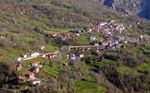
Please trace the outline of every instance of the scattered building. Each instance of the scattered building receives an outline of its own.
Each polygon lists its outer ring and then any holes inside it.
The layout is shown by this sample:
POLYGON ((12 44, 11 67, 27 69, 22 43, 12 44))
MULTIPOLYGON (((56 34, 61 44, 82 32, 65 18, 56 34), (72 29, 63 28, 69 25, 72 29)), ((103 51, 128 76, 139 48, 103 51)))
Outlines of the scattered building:
POLYGON ((40 85, 41 81, 41 80, 37 78, 32 80, 31 79, 31 84, 36 85, 36 84, 40 85))
POLYGON ((44 45, 40 46, 39 45, 39 50, 43 50, 47 47, 44 45))
POLYGON ((23 77, 22 76, 18 76, 17 79, 17 83, 21 84, 26 82, 26 79, 23 77))
POLYGON ((80 56, 78 57, 83 58, 84 56, 84 54, 82 53, 78 55, 80 56))
POLYGON ((130 38, 129 42, 130 41, 132 43, 138 43, 139 42, 139 38, 130 38))
POLYGON ((121 48, 125 48, 127 47, 123 45, 122 47, 121 45, 121 48))
POLYGON ((100 43, 96 42, 95 41, 94 46, 99 46, 99 44, 100 43))
POLYGON ((40 69, 39 67, 36 67, 32 69, 31 72, 36 73, 38 73, 40 69))
POLYGON ((102 42, 101 40, 101 45, 106 46, 110 43, 109 42, 105 40, 103 40, 102 42))
POLYGON ((48 33, 47 36, 49 37, 53 37, 53 38, 59 35, 59 33, 48 33))
POLYGON ((116 40, 112 42, 114 43, 112 44, 116 44, 120 43, 116 40))
POLYGON ((121 42, 122 41, 125 40, 125 37, 120 36, 122 37, 119 38, 121 42))
POLYGON ((68 66, 68 63, 63 63, 64 66, 68 66))
POLYGON ((79 36, 81 35, 78 33, 74 33, 74 35, 79 36))
POLYGON ((30 52, 30 57, 36 57, 40 55, 40 53, 36 52, 32 52, 31 54, 30 52))
POLYGON ((93 50, 92 53, 93 54, 97 55, 101 53, 100 52, 97 48, 96 50, 93 50))
POLYGON ((125 40, 124 40, 122 41, 121 42, 121 43, 125 43, 125 44, 129 42, 125 40))
POLYGON ((13 58, 17 61, 21 61, 22 58, 20 56, 18 57, 13 58))
POLYGON ((41 54, 40 56, 43 58, 47 57, 46 56, 46 54, 41 54))
POLYGON ((69 55, 66 55, 66 58, 69 59, 69 55))
POLYGON ((35 79, 35 76, 33 72, 31 72, 27 74, 28 78, 31 80, 35 79))
POLYGON ((21 70, 22 69, 22 65, 20 64, 19 63, 16 67, 16 70, 21 70))
POLYGON ((107 34, 103 36, 106 38, 112 37, 112 34, 107 34))
POLYGON ((26 58, 27 58, 27 54, 22 54, 21 57, 26 58))
POLYGON ((50 58, 56 58, 56 54, 47 54, 47 57, 50 58))
POLYGON ((76 59, 75 54, 70 54, 70 59, 75 60, 76 59))
POLYGON ((116 48, 120 48, 120 44, 116 44, 116 46, 115 44, 116 48))
POLYGON ((108 46, 107 49, 109 51, 114 51, 115 49, 115 45, 111 46, 108 46))
POLYGON ((90 39, 91 40, 95 40, 97 38, 95 36, 91 36, 90 39))
POLYGON ((42 63, 38 62, 35 62, 31 64, 32 67, 36 67, 40 65, 42 63))

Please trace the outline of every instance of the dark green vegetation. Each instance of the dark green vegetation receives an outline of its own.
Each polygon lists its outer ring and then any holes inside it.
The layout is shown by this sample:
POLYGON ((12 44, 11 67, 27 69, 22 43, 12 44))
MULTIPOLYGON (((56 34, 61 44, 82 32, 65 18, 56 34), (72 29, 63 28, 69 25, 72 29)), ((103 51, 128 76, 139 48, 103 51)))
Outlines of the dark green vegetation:
MULTIPOLYGON (((0 33, 6 37, 6 38, 0 40, 0 87, 4 88, 17 89, 29 88, 23 92, 33 92, 40 93, 47 92, 45 93, 53 92, 57 93, 66 92, 70 92, 89 93, 93 92, 98 93, 106 92, 110 93, 123 92, 143 92, 141 93, 149 92, 150 88, 149 80, 150 62, 149 56, 150 52, 149 43, 146 47, 142 47, 135 44, 127 44, 127 49, 121 49, 115 52, 105 52, 98 55, 94 55, 89 52, 85 52, 85 58, 82 59, 78 58, 74 61, 67 59, 66 60, 67 48, 64 48, 63 59, 59 61, 47 58, 41 58, 39 57, 28 61, 24 61, 23 66, 23 70, 19 71, 14 70, 17 63, 13 58, 29 52, 37 51, 41 53, 46 52, 54 52, 58 48, 60 49, 64 45, 88 45, 92 42, 88 39, 92 34, 98 38, 96 39, 102 39, 102 34, 92 33, 84 33, 80 36, 75 38, 63 41, 59 38, 50 38, 46 36, 47 33, 66 32, 70 30, 80 30, 85 27, 89 28, 89 24, 91 21, 94 25, 97 22, 108 21, 114 19, 118 23, 123 23, 126 27, 125 37, 128 33, 139 34, 144 34, 144 36, 149 37, 150 33, 150 23, 146 20, 139 19, 138 17, 134 16, 123 17, 118 13, 106 7, 93 2, 93 0, 0 0, 0 33), (44 62, 44 66, 36 76, 45 81, 48 84, 36 87, 27 84, 17 85, 15 82, 16 76, 25 75, 31 68, 30 64, 36 61, 44 62), (39 51, 37 47, 41 45, 46 45, 46 49, 43 51, 39 51), (63 63, 68 63, 68 66, 63 66, 63 63), (129 24, 133 26, 133 28, 128 28, 129 24), (136 22, 140 22, 139 26, 136 22)), ((75 50, 70 50, 77 55, 82 52, 77 49, 75 50)))

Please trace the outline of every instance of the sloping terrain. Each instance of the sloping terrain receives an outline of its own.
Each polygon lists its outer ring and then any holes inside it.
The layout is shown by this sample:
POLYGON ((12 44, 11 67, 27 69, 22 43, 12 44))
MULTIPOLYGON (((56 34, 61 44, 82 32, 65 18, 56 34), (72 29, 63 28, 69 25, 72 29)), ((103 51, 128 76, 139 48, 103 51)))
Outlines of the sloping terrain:
MULTIPOLYGON (((1 24, 3 23, 8 24, 15 25, 17 26, 10 26, 14 28, 19 27, 20 29, 26 25, 27 27, 23 28, 26 30, 29 30, 28 27, 31 30, 35 28, 35 27, 31 25, 36 24, 40 24, 46 28, 47 26, 50 27, 83 27, 89 24, 89 22, 104 20, 104 18, 112 18, 119 14, 116 14, 118 13, 111 10, 113 9, 107 9, 106 7, 102 7, 98 4, 95 3, 90 0, 86 1, 74 0, 54 0, 50 1, 44 0, 40 1, 40 0, 17 0, 6 0, 8 1, 1 0, 2 3, 0 4, 1 12, 1 24)), ((6 28, 8 28, 7 25, 6 28)))
MULTIPOLYGON (((150 23, 146 20, 141 19, 134 15, 130 16, 126 16, 122 13, 118 13, 118 12, 109 7, 110 6, 116 8, 122 6, 121 9, 124 8, 125 1, 121 3, 115 1, 101 0, 102 4, 98 3, 97 4, 98 0, 31 0, 0 0, 0 34, 6 38, 0 38, 0 79, 1 81, 0 88, 13 89, 19 89, 24 91, 23 93, 66 93, 72 93, 76 92, 81 93, 92 93, 90 92, 99 93, 109 93, 140 92, 144 93, 149 92, 150 88, 149 79, 150 76, 149 71, 150 60, 149 57, 150 45, 148 44, 143 47, 139 45, 135 44, 126 44, 127 49, 121 49, 116 52, 105 52, 99 55, 94 55, 89 51, 85 51, 85 58, 81 59, 77 57, 77 60, 71 60, 66 58, 67 53, 69 45, 89 45, 93 42, 88 38, 92 35, 98 37, 97 40, 104 39, 102 33, 81 33, 81 35, 74 38, 70 38, 63 41, 62 38, 54 38, 47 35, 49 32, 51 36, 59 32, 62 36, 66 36, 68 33, 73 36, 73 33, 68 32, 71 30, 81 30, 85 29, 86 31, 90 30, 88 28, 97 24, 105 21, 109 23, 111 21, 115 22, 111 24, 122 24, 125 26, 125 30, 122 36, 126 36, 130 38, 130 33, 136 36, 132 38, 138 38, 140 34, 145 37, 149 38, 150 32, 150 23), (16 77, 22 75, 20 76, 26 77, 25 75, 30 71, 32 63, 39 61, 44 64, 44 65, 40 72, 35 74, 36 76, 46 83, 46 85, 37 86, 28 84, 29 83, 21 84, 16 84, 16 77), (19 71, 16 70, 16 65, 20 62, 17 62, 14 58, 28 53, 38 51, 40 54, 45 53, 54 52, 58 49, 65 50, 56 55, 57 59, 61 55, 60 60, 55 59, 38 57, 33 59, 27 60, 22 63, 23 69, 19 71), (42 51, 37 49, 40 45, 45 45, 47 48, 42 51), (109 6, 101 5, 104 3, 109 6)), ((80 49, 72 49, 71 52, 77 54, 82 53, 80 49)), ((136 3, 137 5, 141 2, 136 2, 132 0, 128 6, 132 7, 132 3, 136 3)), ((137 10, 133 8, 133 11, 139 12, 140 6, 137 10)))

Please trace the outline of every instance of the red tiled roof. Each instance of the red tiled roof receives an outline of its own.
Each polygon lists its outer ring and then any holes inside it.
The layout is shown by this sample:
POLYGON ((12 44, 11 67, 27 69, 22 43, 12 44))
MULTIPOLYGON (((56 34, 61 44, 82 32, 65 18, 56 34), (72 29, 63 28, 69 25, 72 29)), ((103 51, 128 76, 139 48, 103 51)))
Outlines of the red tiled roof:
POLYGON ((36 61, 38 62, 34 62, 34 64, 40 64, 40 62, 36 61))
POLYGON ((26 79, 21 76, 19 76, 18 79, 24 80, 26 79))
POLYGON ((63 34, 68 35, 70 33, 65 33, 63 34))
POLYGON ((48 35, 57 35, 59 33, 48 33, 48 35))
POLYGON ((41 54, 41 56, 45 55, 46 54, 41 54))
POLYGON ((75 35, 70 35, 71 37, 75 37, 75 35))
POLYGON ((40 79, 33 79, 35 80, 31 80, 34 81, 40 81, 40 79))
POLYGON ((19 64, 15 67, 18 68, 22 68, 22 66, 23 65, 19 64))
POLYGON ((36 71, 36 69, 33 69, 35 70, 31 71, 35 73, 36 71))
POLYGON ((33 75, 35 74, 31 72, 29 73, 27 74, 29 75, 33 75))

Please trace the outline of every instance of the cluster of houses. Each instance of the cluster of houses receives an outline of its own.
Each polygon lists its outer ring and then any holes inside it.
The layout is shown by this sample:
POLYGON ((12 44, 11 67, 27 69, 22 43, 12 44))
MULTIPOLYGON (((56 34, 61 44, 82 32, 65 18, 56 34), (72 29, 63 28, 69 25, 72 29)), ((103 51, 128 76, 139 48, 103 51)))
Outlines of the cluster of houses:
POLYGON ((105 33, 106 34, 117 33, 121 34, 124 29, 125 31, 125 28, 123 24, 113 24, 114 20, 113 20, 109 22, 107 22, 97 23, 96 25, 92 25, 92 22, 91 24, 90 22, 91 26, 88 30, 72 30, 68 32, 70 32, 74 34, 74 35, 78 35, 79 37, 80 33, 91 32, 105 33))
MULTIPOLYGON (((26 77, 20 76, 17 77, 17 83, 20 84, 27 82, 27 83, 34 84, 40 84, 41 82, 41 80, 35 77, 35 73, 37 73, 41 70, 39 69, 43 67, 43 64, 40 62, 35 62, 31 64, 32 68, 28 74, 27 73, 26 77)), ((16 67, 16 70, 21 70, 22 69, 22 65, 20 64, 19 63, 16 67)))
POLYGON ((97 55, 104 52, 105 51, 105 47, 104 47, 100 49, 96 49, 86 48, 79 48, 78 50, 82 52, 80 54, 76 55, 73 53, 68 53, 66 56, 67 59, 75 60, 77 58, 75 57, 84 58, 85 54, 84 56, 84 52, 89 51, 91 51, 92 54, 97 55))
POLYGON ((95 40, 96 36, 94 39, 91 44, 95 46, 100 46, 98 45, 106 46, 106 48, 108 51, 112 51, 119 48, 124 44, 131 43, 137 43, 135 44, 142 43, 150 43, 150 39, 148 38, 143 38, 142 34, 141 36, 138 37, 140 38, 129 37, 131 38, 122 36, 110 34, 108 35, 104 35, 105 40, 99 39, 101 40, 95 40))
POLYGON ((75 34, 71 35, 68 33, 48 33, 46 36, 54 38, 57 37, 62 38, 60 39, 64 40, 75 37, 77 35, 78 36, 80 34, 75 34))
MULTIPOLYGON (((32 68, 31 70, 30 68, 30 72, 26 75, 26 77, 21 76, 17 77, 17 83, 20 84, 24 83, 37 84, 39 85, 41 82, 41 80, 40 79, 35 77, 35 73, 38 73, 43 66, 44 65, 40 62, 35 62, 31 64, 32 68)), ((23 60, 21 59, 27 59, 34 58, 40 56, 43 58, 45 57, 54 58, 56 57, 56 55, 59 51, 59 49, 57 49, 57 51, 53 53, 49 53, 41 54, 37 52, 32 52, 27 54, 23 54, 19 57, 14 58, 15 60, 19 61, 23 60)), ((23 67, 21 63, 22 62, 19 62, 16 66, 16 70, 18 70, 18 71, 23 69, 23 67)), ((42 50, 43 50, 43 48, 39 48, 42 50)), ((46 46, 41 46, 44 47, 46 46)))
POLYGON ((121 44, 119 43, 127 43, 128 42, 125 37, 119 36, 115 36, 114 34, 114 37, 111 33, 110 35, 104 35, 105 40, 99 39, 101 40, 94 40, 91 44, 95 46, 100 46, 98 45, 106 46, 106 48, 109 52, 110 51, 120 48, 121 44))
POLYGON ((83 58, 84 57, 84 53, 81 53, 77 56, 73 53, 68 53, 66 56, 67 59, 75 60, 76 58, 77 57, 83 58))
POLYGON ((59 51, 59 49, 56 49, 56 52, 50 53, 44 53, 40 55, 40 57, 45 58, 45 57, 52 58, 56 58, 57 54, 59 51))
MULTIPOLYGON (((123 24, 113 24, 114 21, 112 19, 112 21, 108 23, 108 22, 97 23, 96 25, 92 25, 91 23, 91 28, 88 30, 87 31, 83 30, 77 31, 79 30, 74 30, 68 31, 74 34, 70 35, 69 33, 48 33, 47 36, 53 38, 58 37, 62 39, 63 40, 77 36, 81 35, 80 34, 80 33, 89 32, 95 32, 102 33, 104 34, 103 38, 105 39, 101 39, 97 40, 95 36, 91 36, 89 39, 93 42, 90 43, 95 46, 101 46, 99 45, 103 46, 101 48, 103 49, 91 49, 90 47, 84 48, 80 48, 78 49, 82 52, 78 55, 73 54, 75 53, 68 53, 66 56, 67 59, 76 60, 76 56, 77 57, 83 58, 84 56, 84 52, 87 51, 91 51, 92 54, 97 55, 105 51, 105 50, 110 51, 115 51, 115 50, 120 48, 122 45, 130 42, 131 43, 147 42, 150 43, 150 39, 148 38, 143 38, 142 34, 139 38, 133 38, 133 37, 131 34, 130 37, 131 38, 122 36, 120 34, 125 30, 125 26, 124 28, 123 24), (119 34, 119 35, 115 35, 116 33, 119 34)), ((41 80, 35 77, 35 73, 38 73, 43 66, 44 65, 40 62, 35 62, 30 65, 33 67, 30 71, 26 76, 27 77, 23 77, 21 76, 17 77, 17 81, 20 85, 20 83, 24 83, 27 81, 31 82, 31 84, 40 84, 41 82, 41 80)), ((22 54, 21 56, 14 58, 15 60, 20 61, 23 59, 35 57, 37 57, 39 56, 43 58, 47 57, 50 58, 55 58, 57 53, 58 53, 58 49, 55 53, 47 53, 41 54, 37 52, 33 52, 26 54, 22 54)), ((23 67, 21 63, 18 63, 17 67, 16 65, 16 70, 21 70, 23 67)), ((43 50, 47 47, 44 45, 38 47, 39 50, 43 50)), ((123 46, 123 48, 126 48, 126 46, 123 46)), ((2 38, 1 35, 0 38, 2 38)))
POLYGON ((50 58, 56 58, 56 53, 48 53, 44 54, 39 55, 43 58, 47 57, 50 58))
MULTIPOLYGON (((41 54, 38 52, 33 52, 25 54, 23 54, 20 56, 13 58, 17 61, 20 61, 24 59, 28 59, 38 57, 39 56, 43 58, 47 57, 50 58, 56 58, 56 54, 60 51, 59 50, 58 48, 57 51, 53 53, 45 53, 41 54)), ((46 46, 40 46, 40 48, 38 49, 43 50, 45 48, 41 48, 46 46)))
MULTIPOLYGON (((115 21, 113 20, 109 21, 111 22, 104 22, 95 24, 97 25, 92 25, 92 23, 90 23, 91 25, 90 29, 86 31, 84 30, 73 30, 68 32, 72 32, 73 34, 77 34, 87 32, 96 32, 104 34, 104 40, 96 40, 96 37, 94 36, 90 36, 90 38, 89 39, 94 42, 90 43, 95 46, 97 46, 102 45, 107 47, 105 48, 109 51, 114 51, 114 50, 119 48, 123 45, 122 44, 130 43, 128 42, 133 43, 137 43, 141 42, 150 43, 150 39, 148 38, 143 38, 143 36, 141 35, 136 36, 138 38, 133 38, 135 37, 134 35, 130 34, 130 36, 129 34, 130 38, 129 37, 119 36, 124 33, 122 32, 126 29, 125 28, 123 24, 118 24, 112 23, 115 21), (115 35, 115 34, 119 34, 120 35, 115 35)), ((130 27, 132 27, 131 25, 130 27)))
POLYGON ((20 56, 13 58, 17 61, 21 61, 23 59, 29 58, 36 57, 40 56, 40 53, 36 52, 30 52, 32 53, 23 54, 20 56))
POLYGON ((92 25, 91 23, 91 28, 87 31, 90 32, 96 32, 109 34, 110 33, 120 33, 121 34, 124 29, 125 31, 125 26, 124 28, 123 24, 115 24, 111 23, 115 21, 113 21, 109 22, 110 23, 106 22, 98 23, 96 25, 92 25))
POLYGON ((90 52, 93 53, 91 54, 98 55, 104 52, 106 50, 104 49, 94 49, 90 52))

